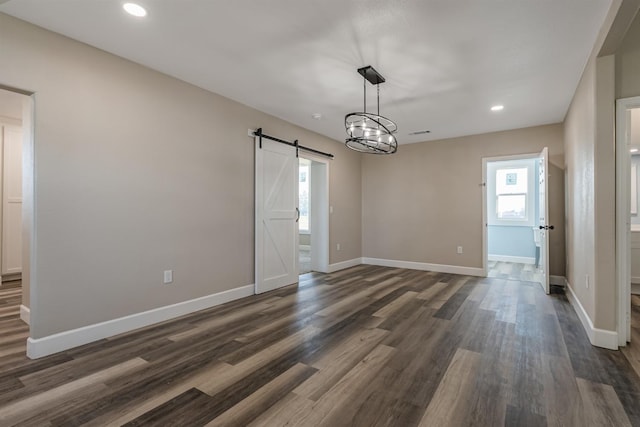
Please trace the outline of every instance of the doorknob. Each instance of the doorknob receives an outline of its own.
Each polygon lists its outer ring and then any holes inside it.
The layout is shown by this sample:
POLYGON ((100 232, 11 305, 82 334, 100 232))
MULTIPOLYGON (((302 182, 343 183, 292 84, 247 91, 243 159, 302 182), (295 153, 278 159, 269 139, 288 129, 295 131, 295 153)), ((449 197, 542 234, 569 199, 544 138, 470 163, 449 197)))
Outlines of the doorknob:
POLYGON ((297 212, 296 222, 299 222, 300 216, 300 211, 298 207, 296 207, 296 214, 297 212))
POLYGON ((545 226, 541 225, 539 227, 540 230, 554 230, 554 225, 545 226))

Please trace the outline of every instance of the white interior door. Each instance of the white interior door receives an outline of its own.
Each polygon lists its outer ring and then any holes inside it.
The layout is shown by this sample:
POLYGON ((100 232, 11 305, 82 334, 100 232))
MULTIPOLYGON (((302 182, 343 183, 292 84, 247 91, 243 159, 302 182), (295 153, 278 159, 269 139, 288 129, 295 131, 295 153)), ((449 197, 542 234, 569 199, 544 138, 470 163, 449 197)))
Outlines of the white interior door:
POLYGON ((538 202, 539 209, 540 247, 540 254, 539 267, 540 281, 546 294, 550 293, 549 274, 549 231, 553 229, 553 225, 549 225, 548 220, 549 217, 548 212, 548 149, 546 146, 540 154, 539 161, 539 204, 538 202))
POLYGON ((255 219, 255 292, 262 293, 298 282, 298 202, 298 161, 295 148, 263 138, 261 149, 259 140, 256 136, 255 175, 256 212, 255 219))

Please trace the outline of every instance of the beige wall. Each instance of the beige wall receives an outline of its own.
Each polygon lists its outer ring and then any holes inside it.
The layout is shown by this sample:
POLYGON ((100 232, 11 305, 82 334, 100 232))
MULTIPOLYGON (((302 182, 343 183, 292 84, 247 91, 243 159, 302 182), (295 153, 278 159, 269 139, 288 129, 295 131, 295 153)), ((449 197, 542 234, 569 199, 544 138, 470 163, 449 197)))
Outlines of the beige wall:
POLYGON ((575 94, 565 120, 566 197, 567 245, 567 280, 596 328, 607 330, 616 330, 615 243, 615 98, 640 95, 640 20, 636 17, 615 55, 596 57, 599 45, 608 32, 616 10, 614 4, 602 30, 575 94), (587 289, 587 276, 590 280, 587 289))
POLYGON ((564 124, 565 177, 566 187, 566 263, 566 276, 569 284, 589 316, 593 319, 595 312, 594 292, 595 286, 595 227, 594 198, 595 192, 594 175, 595 117, 595 98, 596 62, 594 57, 587 65, 575 94, 564 124), (590 278, 591 287, 587 289, 586 284, 590 278))
POLYGON ((597 328, 609 330, 615 330, 616 326, 615 245, 615 109, 615 59, 613 55, 597 58, 596 65, 595 114, 596 125, 594 153, 595 213, 595 258, 596 262, 595 297, 595 315, 592 319, 597 328))
POLYGON ((640 96, 640 14, 637 14, 615 55, 615 74, 616 98, 623 98, 635 96, 640 96))
POLYGON ((336 154, 330 165, 330 203, 335 208, 330 220, 330 242, 339 241, 343 249, 338 253, 331 244, 330 263, 361 257, 361 156, 334 141, 232 101, 138 65, 7 16, 0 14, 1 66, 0 84, 35 92, 35 232, 34 251, 37 261, 33 272, 31 337, 37 338, 253 283, 254 149, 246 129, 263 127, 264 132, 336 154), (174 269, 174 284, 162 285, 162 270, 174 269))
POLYGON ((550 153, 550 220, 557 228, 551 234, 551 274, 564 276, 564 194, 562 125, 556 124, 515 130, 407 145, 403 145, 394 156, 365 156, 362 163, 363 219, 363 256, 386 259, 481 268, 482 264, 482 158, 518 154, 538 153, 547 145, 550 153), (456 246, 463 246, 463 255, 456 254, 456 246))

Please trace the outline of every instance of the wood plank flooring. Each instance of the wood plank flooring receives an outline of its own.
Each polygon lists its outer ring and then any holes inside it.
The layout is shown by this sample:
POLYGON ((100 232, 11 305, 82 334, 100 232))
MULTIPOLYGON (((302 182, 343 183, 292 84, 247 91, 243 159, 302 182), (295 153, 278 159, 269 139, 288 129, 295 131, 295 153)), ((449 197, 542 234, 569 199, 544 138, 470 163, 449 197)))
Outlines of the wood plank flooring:
POLYGON ((628 346, 622 349, 623 352, 631 364, 637 374, 640 375, 640 295, 631 295, 631 344, 628 346))
POLYGON ((543 279, 541 270, 532 264, 497 261, 488 261, 488 277, 536 282, 540 283, 543 279))
POLYGON ((575 313, 561 290, 547 297, 537 283, 503 278, 482 278, 372 266, 359 266, 329 274, 310 273, 301 277, 300 284, 228 304, 37 360, 28 360, 24 354, 28 328, 19 320, 20 286, 4 284, 0 291, 0 426, 138 426, 502 426, 640 426, 640 377, 623 353, 592 347, 575 313))

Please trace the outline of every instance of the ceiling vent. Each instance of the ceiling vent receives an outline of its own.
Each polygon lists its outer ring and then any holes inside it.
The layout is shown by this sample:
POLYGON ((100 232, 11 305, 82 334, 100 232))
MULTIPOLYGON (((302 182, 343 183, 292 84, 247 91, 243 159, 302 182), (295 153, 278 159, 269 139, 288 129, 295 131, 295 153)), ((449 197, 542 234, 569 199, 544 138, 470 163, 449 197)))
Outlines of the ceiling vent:
POLYGON ((430 130, 419 130, 421 131, 417 131, 409 133, 408 135, 418 135, 427 134, 431 132, 430 130))

